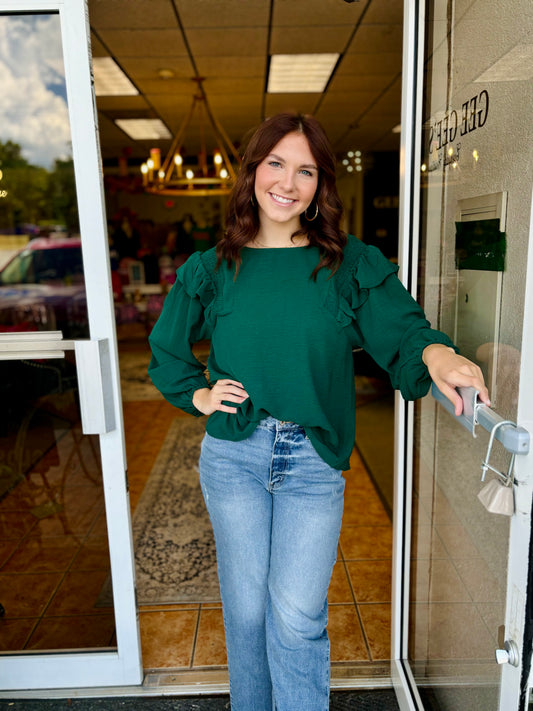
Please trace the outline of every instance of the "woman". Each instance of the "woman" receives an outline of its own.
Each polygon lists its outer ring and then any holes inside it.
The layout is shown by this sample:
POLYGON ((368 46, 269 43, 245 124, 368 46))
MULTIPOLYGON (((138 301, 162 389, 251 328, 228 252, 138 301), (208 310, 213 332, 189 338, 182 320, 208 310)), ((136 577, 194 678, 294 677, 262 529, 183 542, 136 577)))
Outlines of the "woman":
POLYGON ((225 235, 215 250, 193 254, 181 269, 150 339, 153 353, 149 371, 154 383, 171 403, 191 414, 209 416, 200 459, 200 481, 215 534, 228 657, 232 711, 272 711, 274 701, 276 711, 324 711, 329 705, 329 644, 327 636, 327 591, 335 558, 342 517, 344 478, 354 440, 355 403, 352 349, 362 345, 390 375, 394 386, 409 400, 427 393, 431 377, 454 404, 458 415, 463 404, 454 387, 475 386, 486 404, 489 398, 479 367, 456 354, 447 335, 431 329, 421 310, 396 277, 397 268, 374 249, 340 231, 342 210, 335 183, 335 160, 319 122, 308 116, 281 114, 265 121, 251 138, 228 206, 225 235), (210 337, 209 384, 202 366, 191 353, 191 343, 210 337))

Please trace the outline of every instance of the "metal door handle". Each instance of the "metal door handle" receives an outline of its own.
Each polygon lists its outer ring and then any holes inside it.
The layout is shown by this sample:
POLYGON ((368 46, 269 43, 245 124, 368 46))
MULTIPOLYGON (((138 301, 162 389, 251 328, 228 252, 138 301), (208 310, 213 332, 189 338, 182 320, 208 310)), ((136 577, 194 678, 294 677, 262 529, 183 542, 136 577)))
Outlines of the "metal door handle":
POLYGON ((505 424, 504 419, 493 410, 477 400, 477 391, 473 388, 461 388, 457 389, 463 400, 463 414, 455 417, 453 404, 447 399, 433 383, 432 388, 432 395, 454 418, 475 436, 475 429, 478 424, 491 433, 497 425, 494 437, 499 440, 507 451, 513 454, 529 454, 530 436, 528 431, 524 428, 511 423, 505 424))
POLYGON ((496 649, 495 652, 496 660, 499 665, 508 664, 515 667, 519 667, 519 652, 517 644, 513 640, 505 641, 503 649, 496 649))
POLYGON ((94 340, 78 340, 74 341, 76 359, 82 426, 83 434, 104 434, 112 431, 116 428, 111 373, 111 366, 108 339, 98 339, 94 340))

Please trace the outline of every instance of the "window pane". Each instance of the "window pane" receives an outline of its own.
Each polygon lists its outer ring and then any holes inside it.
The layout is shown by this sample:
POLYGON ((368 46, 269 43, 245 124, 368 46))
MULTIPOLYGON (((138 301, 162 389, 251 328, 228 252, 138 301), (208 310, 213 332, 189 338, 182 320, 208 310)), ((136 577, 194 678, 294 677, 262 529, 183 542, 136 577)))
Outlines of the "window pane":
POLYGON ((0 14, 0 65, 2 73, 2 101, 0 105, 0 332, 46 330, 61 330, 65 337, 88 337, 87 315, 69 122, 61 42, 59 14, 0 14))

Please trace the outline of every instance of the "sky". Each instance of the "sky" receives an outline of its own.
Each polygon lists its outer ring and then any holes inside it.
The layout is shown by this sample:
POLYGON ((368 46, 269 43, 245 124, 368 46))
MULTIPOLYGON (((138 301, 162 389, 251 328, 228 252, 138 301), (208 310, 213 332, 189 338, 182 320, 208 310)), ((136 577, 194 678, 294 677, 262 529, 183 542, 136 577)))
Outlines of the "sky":
POLYGON ((0 15, 0 142, 10 140, 21 145, 23 156, 32 164, 50 168, 55 159, 71 158, 70 133, 62 52, 59 15, 0 15))

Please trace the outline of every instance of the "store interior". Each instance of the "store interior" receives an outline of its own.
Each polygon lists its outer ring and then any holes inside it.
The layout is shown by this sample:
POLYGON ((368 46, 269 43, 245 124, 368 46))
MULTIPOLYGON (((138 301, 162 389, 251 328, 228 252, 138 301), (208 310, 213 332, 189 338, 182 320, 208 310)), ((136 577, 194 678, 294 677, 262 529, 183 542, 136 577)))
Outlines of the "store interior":
MULTIPOLYGON (((202 422, 175 410, 153 389, 146 372, 150 355, 147 340, 178 269, 193 251, 212 248, 223 233, 225 205, 240 151, 252 126, 281 109, 314 114, 324 125, 338 159, 338 185, 345 207, 344 228, 397 261, 397 245, 402 23, 402 3, 398 0, 290 0, 228 0, 151 0, 149 17, 141 0, 89 0, 89 14, 119 357, 129 482, 138 578, 144 586, 139 603, 143 663, 147 672, 224 671, 226 663, 221 608, 213 582, 213 549, 205 529, 195 533, 195 503, 177 519, 150 504, 151 492, 171 451, 185 489, 196 475, 194 461, 202 422), (274 88, 272 75, 278 57, 311 54, 329 60, 329 69, 322 69, 322 88, 274 88), (178 583, 159 561, 161 539, 188 560, 178 583), (113 95, 96 68, 101 59, 119 69, 129 83, 113 95), (155 533, 145 522, 155 515, 168 515, 168 527, 155 533), (220 149, 229 176, 223 177, 212 158, 220 149), (127 132, 145 128, 153 137, 127 132), (172 164, 177 152, 184 162, 172 164), (186 178, 187 167, 196 177, 186 178)), ((3 461, 0 497, 0 580, 2 584, 1 652, 115 647, 104 497, 97 437, 81 434, 73 357, 66 360, 2 365, 13 386, 13 404, 0 432, 3 461)), ((329 593, 333 669, 354 668, 353 675, 382 677, 389 675, 392 537, 393 397, 388 378, 362 351, 353 353, 358 407, 356 444, 347 476, 346 502, 338 556, 329 593)), ((0 270, 32 237, 76 239, 75 223, 19 229, 4 210, 0 227, 0 270)), ((18 311, 17 323, 59 328, 60 313, 45 306, 18 311)), ((71 335, 82 334, 86 325, 81 304, 64 318, 71 335)), ((209 343, 196 344, 199 359, 207 359, 209 343)), ((1 315, 2 331, 12 328, 1 315)))

